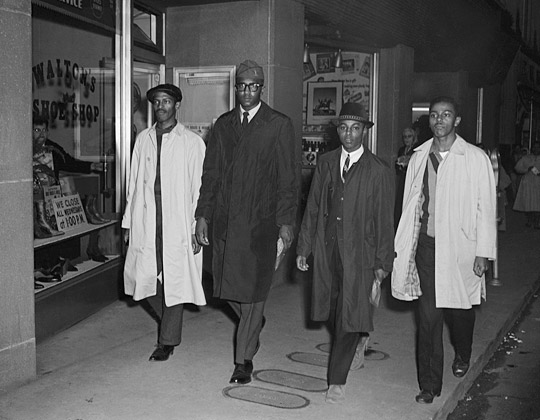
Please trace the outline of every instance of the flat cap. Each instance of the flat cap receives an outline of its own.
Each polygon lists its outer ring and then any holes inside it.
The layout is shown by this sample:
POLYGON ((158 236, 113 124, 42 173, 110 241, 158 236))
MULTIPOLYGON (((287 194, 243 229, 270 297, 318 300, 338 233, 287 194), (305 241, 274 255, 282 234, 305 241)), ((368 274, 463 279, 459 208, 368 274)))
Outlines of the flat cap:
POLYGON ((253 79, 253 80, 261 83, 264 82, 264 75, 262 67, 258 65, 259 64, 252 60, 246 60, 240 64, 237 68, 236 75, 236 79, 253 79))
POLYGON ((154 87, 147 91, 146 96, 149 102, 153 102, 155 95, 159 92, 165 93, 174 98, 177 102, 181 102, 182 98, 182 93, 180 89, 176 86, 172 84, 161 84, 154 87))

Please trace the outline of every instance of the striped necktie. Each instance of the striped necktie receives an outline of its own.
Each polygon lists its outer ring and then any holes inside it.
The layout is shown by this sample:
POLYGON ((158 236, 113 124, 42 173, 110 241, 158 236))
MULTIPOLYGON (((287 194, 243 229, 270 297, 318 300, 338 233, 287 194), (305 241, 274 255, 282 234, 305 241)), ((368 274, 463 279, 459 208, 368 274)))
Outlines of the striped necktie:
POLYGON ((351 155, 347 154, 347 157, 344 163, 343 169, 342 172, 342 178, 344 182, 346 177, 346 176, 348 172, 350 161, 350 156, 351 155))

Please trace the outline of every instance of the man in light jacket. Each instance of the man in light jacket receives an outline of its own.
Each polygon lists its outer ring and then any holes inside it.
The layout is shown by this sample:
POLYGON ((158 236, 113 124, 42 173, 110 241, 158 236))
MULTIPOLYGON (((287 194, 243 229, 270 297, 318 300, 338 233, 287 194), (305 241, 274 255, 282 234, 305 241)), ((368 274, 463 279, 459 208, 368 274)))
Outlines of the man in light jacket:
POLYGON ((137 136, 132 156, 126 207, 122 222, 128 247, 124 271, 125 292, 137 301, 146 298, 160 319, 158 342, 155 350, 150 357, 150 361, 166 361, 181 341, 183 309, 183 303, 206 305, 202 284, 202 253, 195 237, 195 210, 201 184, 202 168, 205 152, 205 144, 201 138, 176 121, 176 113, 180 106, 182 94, 179 88, 170 84, 162 84, 147 91, 147 98, 153 106, 156 122, 152 127, 144 130, 137 136))
POLYGON ((461 120, 458 107, 453 97, 438 97, 430 103, 429 123, 434 137, 415 149, 408 167, 405 184, 402 216, 395 237, 396 258, 392 275, 392 295, 401 300, 418 300, 418 378, 421 392, 415 397, 418 403, 430 404, 441 393, 443 368, 443 315, 447 315, 455 352, 452 370, 456 377, 463 377, 468 369, 471 356, 475 315, 474 305, 479 305, 485 296, 485 273, 488 268, 488 260, 496 258, 496 189, 492 166, 485 152, 466 141, 455 132, 461 120))

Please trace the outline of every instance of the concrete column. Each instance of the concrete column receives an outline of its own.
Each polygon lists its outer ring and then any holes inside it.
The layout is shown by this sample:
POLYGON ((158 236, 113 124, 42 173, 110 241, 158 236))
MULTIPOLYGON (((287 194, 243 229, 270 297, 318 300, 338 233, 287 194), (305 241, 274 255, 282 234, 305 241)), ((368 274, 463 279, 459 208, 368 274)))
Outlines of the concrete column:
POLYGON ((412 95, 414 56, 414 49, 403 45, 397 45, 396 47, 380 50, 380 70, 379 87, 377 155, 384 159, 392 165, 396 158, 398 149, 402 144, 401 133, 404 128, 412 124, 412 95))
POLYGON ((0 391, 19 385, 35 377, 36 373, 36 352, 34 324, 33 251, 32 176, 31 165, 32 154, 31 127, 31 56, 32 52, 31 31, 31 0, 1 0, 0 5, 0 72, 3 76, 0 86, 0 186, 0 256, 1 261, 0 278, 1 289, 0 302, 0 391))

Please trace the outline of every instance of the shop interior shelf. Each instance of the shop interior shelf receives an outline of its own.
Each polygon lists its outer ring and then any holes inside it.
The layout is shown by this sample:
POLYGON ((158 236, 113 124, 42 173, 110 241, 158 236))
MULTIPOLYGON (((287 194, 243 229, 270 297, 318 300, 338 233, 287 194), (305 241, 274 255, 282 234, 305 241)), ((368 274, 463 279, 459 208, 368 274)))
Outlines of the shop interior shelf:
POLYGON ((41 239, 34 239, 34 249, 38 249, 52 244, 84 235, 94 231, 100 230, 106 227, 114 225, 118 222, 118 218, 116 217, 110 221, 102 224, 89 224, 75 227, 74 229, 67 231, 62 235, 41 239))
POLYGON ((43 293, 51 292, 51 288, 63 287, 67 287, 70 281, 96 268, 112 262, 120 258, 120 255, 106 255, 108 261, 104 262, 98 262, 91 260, 87 260, 82 262, 75 265, 78 271, 68 271, 62 278, 61 282, 40 282, 38 278, 36 281, 45 287, 41 289, 35 289, 35 294, 40 295, 43 293))

